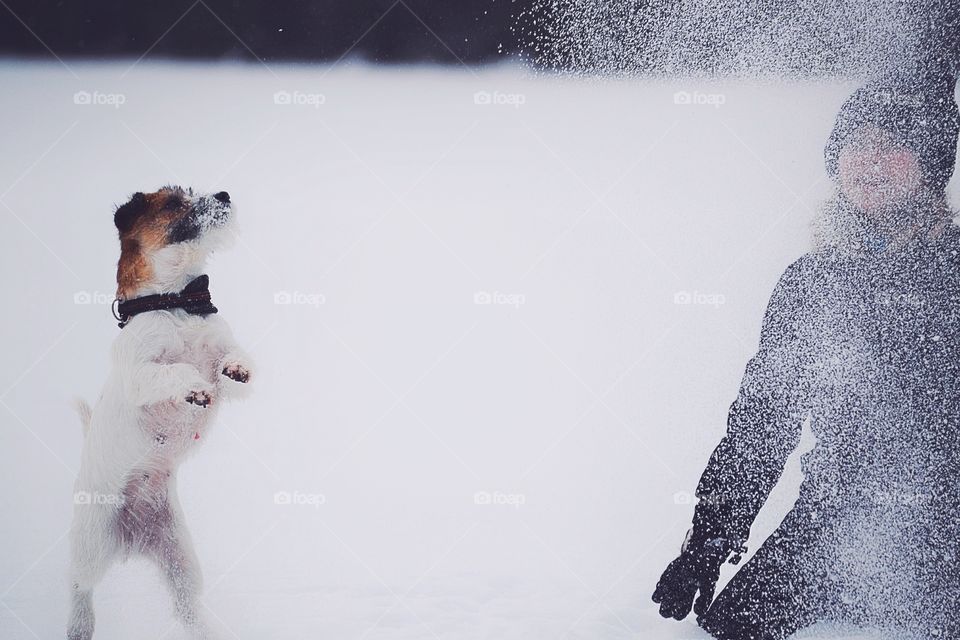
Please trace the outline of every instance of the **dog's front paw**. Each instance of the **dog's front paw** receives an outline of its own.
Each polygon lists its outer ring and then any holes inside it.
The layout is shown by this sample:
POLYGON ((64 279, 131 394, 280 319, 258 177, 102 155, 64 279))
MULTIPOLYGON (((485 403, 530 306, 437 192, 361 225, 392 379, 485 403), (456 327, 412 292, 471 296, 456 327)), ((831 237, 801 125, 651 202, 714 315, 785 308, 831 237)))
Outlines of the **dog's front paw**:
POLYGON ((212 394, 205 390, 191 390, 185 398, 186 402, 204 408, 208 407, 212 402, 212 394))
POLYGON ((221 373, 232 380, 241 383, 246 383, 250 381, 251 375, 250 368, 246 365, 234 362, 225 364, 221 373))

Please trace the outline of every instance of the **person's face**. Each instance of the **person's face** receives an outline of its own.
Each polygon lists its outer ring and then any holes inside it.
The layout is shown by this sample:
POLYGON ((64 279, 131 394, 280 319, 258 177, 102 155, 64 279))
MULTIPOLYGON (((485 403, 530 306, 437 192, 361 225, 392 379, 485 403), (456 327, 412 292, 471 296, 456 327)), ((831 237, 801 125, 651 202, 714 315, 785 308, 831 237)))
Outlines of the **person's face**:
POLYGON ((911 199, 919 189, 922 183, 921 171, 917 157, 913 151, 894 140, 890 135, 878 128, 868 127, 859 131, 841 150, 838 160, 838 174, 841 191, 848 201, 866 215, 879 216, 896 208, 911 199))

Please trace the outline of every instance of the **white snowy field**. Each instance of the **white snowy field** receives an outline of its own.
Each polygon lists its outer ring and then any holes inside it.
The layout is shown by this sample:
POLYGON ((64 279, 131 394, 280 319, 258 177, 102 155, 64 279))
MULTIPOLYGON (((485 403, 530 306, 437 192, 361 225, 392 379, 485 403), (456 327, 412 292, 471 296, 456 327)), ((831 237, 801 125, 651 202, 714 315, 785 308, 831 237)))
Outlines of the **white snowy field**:
MULTIPOLYGON (((765 302, 783 268, 805 250, 811 213, 830 192, 821 153, 835 113, 851 85, 624 81, 608 82, 535 77, 520 68, 468 69, 141 64, 0 63, 4 154, 0 155, 0 240, 3 358, 0 374, 0 460, 5 487, 0 493, 0 638, 62 637, 67 613, 67 533, 82 436, 72 398, 95 399, 107 372, 109 347, 118 330, 110 313, 118 248, 111 211, 131 193, 171 182, 230 193, 239 210, 242 243, 211 262, 213 300, 259 364, 256 392, 245 403, 226 406, 202 449, 180 469, 180 492, 206 577, 205 603, 225 638, 703 639, 694 622, 662 621, 649 597, 659 573, 676 554, 693 511, 688 497, 723 430, 746 361, 755 349, 765 302), (678 91, 691 93, 690 104, 677 104, 678 91)), ((154 567, 138 561, 113 569, 96 594, 99 638, 182 638, 154 567)), ((794 467, 758 523, 751 548, 778 523, 799 480, 794 467)))

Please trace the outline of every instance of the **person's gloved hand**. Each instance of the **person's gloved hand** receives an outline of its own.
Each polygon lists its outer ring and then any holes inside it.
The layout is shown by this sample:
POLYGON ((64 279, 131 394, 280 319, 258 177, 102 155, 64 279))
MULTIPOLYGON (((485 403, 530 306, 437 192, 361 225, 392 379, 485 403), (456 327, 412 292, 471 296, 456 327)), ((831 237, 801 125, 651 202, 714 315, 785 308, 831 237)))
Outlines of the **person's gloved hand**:
POLYGON ((660 604, 660 613, 663 617, 681 620, 687 616, 692 608, 698 616, 705 614, 712 602, 721 567, 725 561, 728 554, 726 547, 707 545, 698 549, 684 549, 679 557, 671 562, 663 573, 652 596, 654 602, 660 604), (693 600, 699 591, 695 605, 693 600))

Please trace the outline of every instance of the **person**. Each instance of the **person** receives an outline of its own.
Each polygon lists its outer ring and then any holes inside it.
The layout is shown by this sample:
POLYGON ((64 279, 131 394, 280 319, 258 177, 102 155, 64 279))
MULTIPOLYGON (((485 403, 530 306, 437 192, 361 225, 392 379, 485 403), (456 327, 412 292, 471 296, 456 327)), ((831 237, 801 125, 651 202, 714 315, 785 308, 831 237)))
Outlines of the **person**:
POLYGON ((729 411, 726 435, 713 452, 698 485, 693 524, 676 559, 665 569, 653 595, 663 617, 683 619, 693 608, 700 626, 716 638, 741 640, 785 638, 800 629, 817 624, 851 625, 895 637, 960 638, 960 228, 955 223, 944 191, 955 167, 960 116, 954 95, 956 80, 947 73, 879 78, 859 89, 843 104, 826 147, 826 167, 838 188, 814 224, 814 248, 789 266, 774 289, 764 317, 758 352, 747 364, 738 394, 729 411), (798 498, 785 519, 714 600, 715 586, 723 563, 738 561, 755 517, 779 478, 807 419, 817 443, 801 460, 804 477, 798 498))

